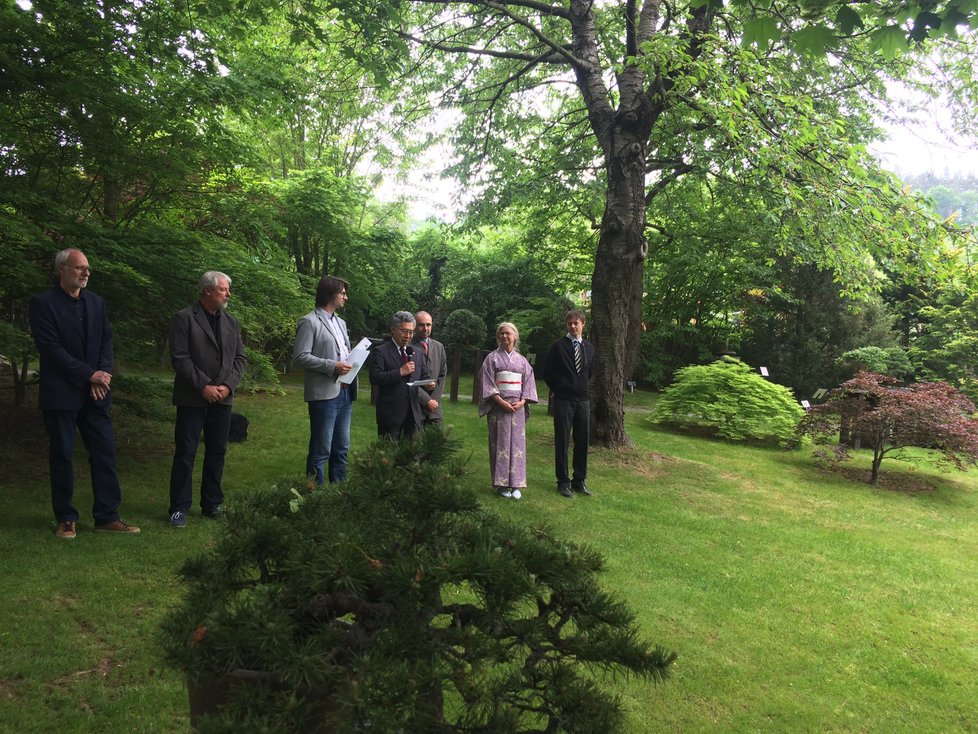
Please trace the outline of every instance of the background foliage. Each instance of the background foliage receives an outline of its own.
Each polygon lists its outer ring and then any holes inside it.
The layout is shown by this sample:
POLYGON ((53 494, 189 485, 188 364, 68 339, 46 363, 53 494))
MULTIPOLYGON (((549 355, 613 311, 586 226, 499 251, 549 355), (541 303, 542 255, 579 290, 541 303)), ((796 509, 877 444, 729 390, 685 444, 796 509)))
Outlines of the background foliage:
MULTIPOLYGON (((490 349, 495 324, 511 319, 520 326, 526 353, 539 353, 561 333, 562 312, 583 305, 593 330, 609 293, 594 294, 592 277, 605 260, 599 249, 610 176, 585 103, 557 65, 523 57, 526 36, 488 9, 449 5, 460 28, 457 49, 437 46, 438 3, 382 3, 386 14, 362 13, 359 2, 109 4, 105 8, 59 0, 39 0, 0 8, 0 314, 0 352, 22 368, 33 358, 26 330, 26 302, 50 282, 52 256, 62 246, 83 247, 96 269, 90 285, 108 301, 120 361, 141 367, 166 363, 168 317, 192 301, 199 272, 213 267, 232 275, 232 307, 243 325, 255 381, 273 381, 288 365, 295 319, 311 307, 315 281, 329 271, 351 282, 346 314, 354 337, 383 335, 391 311, 423 308, 433 313, 436 338, 452 313, 464 309, 483 325, 465 340, 490 349), (389 186, 438 139, 453 145, 443 160, 469 206, 454 224, 412 221, 405 199, 382 203, 374 195, 383 179, 389 186), (437 108, 457 122, 444 133, 427 122, 437 108), (477 51, 489 40, 502 50, 491 58, 477 51), (485 35, 499 21, 508 29, 493 39, 485 35)), ((945 379, 976 395, 971 213, 974 179, 965 175, 907 176, 907 185, 877 166, 865 146, 881 133, 873 120, 896 113, 885 78, 955 100, 953 123, 966 130, 974 94, 966 7, 954 2, 901 10, 845 1, 750 8, 739 2, 677 4, 673 21, 662 20, 636 58, 635 72, 664 83, 642 94, 669 102, 652 122, 645 146, 644 239, 648 246, 635 329, 620 349, 636 367, 622 378, 661 389, 679 370, 729 353, 769 369, 773 379, 804 397, 849 377, 839 360, 848 351, 870 348, 907 351, 914 378, 945 379), (682 29, 696 27, 698 41, 691 47, 682 29)), ((616 5, 599 8, 601 64, 630 53, 628 28, 616 5)), ((21 369, 0 376, 22 400, 21 369)), ((626 83, 609 93, 615 104, 626 83)))

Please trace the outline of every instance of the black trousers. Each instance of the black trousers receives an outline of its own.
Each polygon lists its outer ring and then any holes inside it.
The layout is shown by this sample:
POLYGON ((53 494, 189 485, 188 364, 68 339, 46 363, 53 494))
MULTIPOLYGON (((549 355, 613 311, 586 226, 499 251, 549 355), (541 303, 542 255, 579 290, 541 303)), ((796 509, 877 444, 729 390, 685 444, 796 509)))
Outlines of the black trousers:
POLYGON ((555 398, 553 409, 555 456, 555 475, 558 483, 582 482, 587 478, 590 408, 589 400, 578 401, 555 398), (574 444, 573 457, 573 477, 568 477, 568 452, 571 438, 574 444))
POLYGON ((223 503, 224 497, 221 485, 229 434, 232 405, 212 404, 205 407, 195 407, 177 406, 177 414, 174 432, 175 451, 171 470, 170 485, 170 514, 178 511, 187 512, 192 504, 192 478, 198 445, 203 431, 205 451, 200 486, 200 507, 205 512, 212 512, 223 503))
POLYGON ((78 521, 79 514, 73 504, 73 454, 76 429, 81 435, 88 454, 94 500, 92 514, 96 524, 110 523, 118 519, 121 490, 116 468, 116 445, 108 408, 86 399, 85 405, 78 411, 43 410, 43 417, 49 440, 49 456, 52 508, 57 522, 78 521))

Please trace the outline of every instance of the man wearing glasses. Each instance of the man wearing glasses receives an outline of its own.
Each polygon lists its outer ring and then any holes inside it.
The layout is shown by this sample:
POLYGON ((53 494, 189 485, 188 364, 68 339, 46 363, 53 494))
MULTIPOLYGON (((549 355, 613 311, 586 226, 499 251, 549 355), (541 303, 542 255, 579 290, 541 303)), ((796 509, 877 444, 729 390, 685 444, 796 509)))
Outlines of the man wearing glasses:
POLYGON ((400 311, 393 315, 390 324, 392 340, 372 349, 369 370, 370 383, 378 387, 376 403, 376 417, 379 436, 386 436, 395 441, 401 438, 414 436, 420 428, 424 410, 433 411, 438 409, 438 403, 416 384, 408 384, 430 379, 430 375, 426 358, 422 350, 416 348, 410 343, 415 332, 415 318, 410 312, 400 311))
POLYGON ((112 333, 103 299, 86 289, 92 271, 86 256, 79 249, 67 248, 55 256, 56 283, 50 290, 33 298, 29 306, 30 327, 40 356, 39 402, 49 439, 49 459, 52 505, 57 525, 54 533, 61 539, 75 539, 79 514, 73 504, 73 453, 76 430, 80 432, 88 452, 94 501, 92 510, 95 533, 139 534, 139 528, 120 520, 121 490, 116 467, 116 447, 110 415, 113 352, 112 333))

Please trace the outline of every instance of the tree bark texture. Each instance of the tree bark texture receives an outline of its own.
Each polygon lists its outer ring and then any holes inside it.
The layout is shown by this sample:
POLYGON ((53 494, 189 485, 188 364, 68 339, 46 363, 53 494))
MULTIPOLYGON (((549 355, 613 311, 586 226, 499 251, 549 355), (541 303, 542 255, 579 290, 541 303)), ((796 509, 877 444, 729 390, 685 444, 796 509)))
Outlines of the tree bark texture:
POLYGON ((607 168, 608 191, 592 279, 592 320, 591 339, 596 347, 595 388, 592 392, 592 442, 614 448, 630 445, 624 426, 623 394, 626 381, 630 378, 634 367, 641 330, 641 314, 644 264, 648 249, 645 234, 645 202, 644 146, 637 136, 617 127, 612 155, 607 168))
MULTIPOLYGON (((592 320, 591 339, 596 349, 596 364, 592 395, 591 442, 613 448, 631 445, 624 427, 623 389, 634 368, 640 336, 644 262, 649 251, 645 236, 646 148, 656 114, 645 88, 645 75, 637 65, 629 64, 618 73, 617 82, 620 100, 617 110, 611 107, 611 98, 603 77, 591 3, 574 0, 571 7, 577 83, 588 110, 590 123, 604 154, 607 183, 607 194, 592 278, 592 320)), ((628 46, 636 49, 643 38, 636 37, 634 23, 629 30, 628 46)), ((652 32, 652 25, 647 17, 638 23, 646 33, 652 32)))

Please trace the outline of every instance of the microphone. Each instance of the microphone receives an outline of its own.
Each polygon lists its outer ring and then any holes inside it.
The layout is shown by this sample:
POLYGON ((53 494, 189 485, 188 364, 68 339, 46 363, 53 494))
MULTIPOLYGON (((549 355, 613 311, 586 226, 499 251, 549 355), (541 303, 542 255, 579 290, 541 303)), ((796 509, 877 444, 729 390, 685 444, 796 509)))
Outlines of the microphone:
POLYGON ((405 352, 408 358, 408 361, 413 361, 413 356, 415 351, 413 345, 407 345, 405 348, 405 352))

